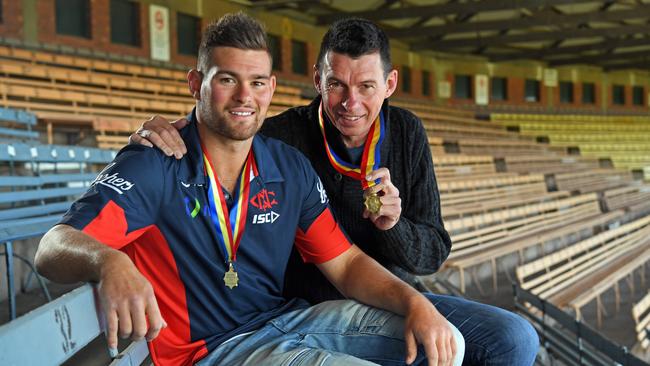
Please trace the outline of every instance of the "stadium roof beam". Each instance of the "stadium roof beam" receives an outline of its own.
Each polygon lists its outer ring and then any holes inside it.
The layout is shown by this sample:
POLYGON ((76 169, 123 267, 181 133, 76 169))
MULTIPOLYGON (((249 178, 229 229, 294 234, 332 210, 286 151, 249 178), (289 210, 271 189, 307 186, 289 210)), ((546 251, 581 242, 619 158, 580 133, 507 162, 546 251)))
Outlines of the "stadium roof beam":
POLYGON ((436 50, 450 50, 467 47, 497 46, 510 43, 514 43, 563 40, 569 38, 586 38, 612 36, 617 36, 650 32, 650 25, 629 25, 625 26, 618 26, 603 28, 582 29, 550 31, 551 32, 534 32, 523 34, 499 36, 491 36, 483 38, 472 38, 454 39, 431 42, 420 42, 412 44, 412 49, 417 50, 431 49, 436 50))
POLYGON ((650 57, 650 49, 646 50, 632 52, 614 53, 604 53, 596 55, 591 55, 572 58, 568 59, 564 59, 552 61, 549 62, 549 66, 558 66, 578 64, 597 64, 603 62, 613 61, 618 60, 635 59, 639 57, 650 57))
POLYGON ((648 17, 644 14, 650 13, 650 5, 645 5, 636 8, 616 11, 579 13, 575 14, 558 14, 517 19, 464 23, 454 23, 442 25, 395 29, 386 31, 389 36, 395 38, 414 37, 426 34, 427 36, 446 35, 454 33, 460 33, 484 31, 496 31, 518 29, 540 26, 596 22, 605 22, 626 20, 630 19, 648 17))
POLYGON ((308 2, 313 4, 313 1, 309 0, 251 0, 251 6, 255 8, 263 8, 267 10, 279 9, 286 8, 290 8, 299 4, 300 3, 306 3, 308 2))
POLYGON ((316 21, 317 25, 325 25, 343 17, 360 17, 376 21, 395 19, 430 17, 438 17, 470 12, 479 12, 503 10, 525 7, 535 7, 592 2, 595 0, 485 0, 481 1, 472 1, 461 3, 448 3, 435 5, 403 7, 377 10, 372 10, 330 14, 318 16, 316 21))
POLYGON ((506 54, 492 53, 485 54, 494 62, 527 59, 547 59, 550 57, 561 55, 572 55, 587 51, 626 47, 644 46, 650 44, 650 38, 633 38, 625 39, 618 38, 614 39, 608 39, 602 42, 592 43, 584 45, 568 46, 551 49, 547 48, 536 50, 529 50, 513 53, 506 54))
POLYGON ((608 65, 601 65, 605 71, 613 71, 629 69, 638 69, 643 70, 650 71, 650 58, 644 58, 646 59, 632 61, 630 62, 616 64, 608 65))
POLYGON ((337 19, 356 16, 366 18, 376 22, 386 31, 390 38, 404 44, 412 51, 435 51, 478 56, 494 62, 520 60, 533 60, 545 62, 551 65, 590 64, 603 68, 603 58, 621 63, 638 61, 623 59, 631 56, 630 51, 637 52, 650 44, 650 0, 439 0, 435 1, 395 0, 229 0, 234 2, 248 3, 257 8, 267 9, 277 9, 279 14, 311 24, 326 25, 337 19))

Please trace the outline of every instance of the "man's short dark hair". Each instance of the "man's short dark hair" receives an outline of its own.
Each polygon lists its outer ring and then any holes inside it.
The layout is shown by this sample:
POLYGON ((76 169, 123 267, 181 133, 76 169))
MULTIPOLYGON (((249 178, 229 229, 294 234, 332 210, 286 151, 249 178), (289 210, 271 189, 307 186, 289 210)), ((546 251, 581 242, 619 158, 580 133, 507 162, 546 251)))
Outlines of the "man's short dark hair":
POLYGON ((368 20, 359 18, 347 18, 334 22, 324 36, 321 45, 316 66, 320 72, 324 57, 331 51, 349 56, 355 58, 374 53, 379 52, 385 76, 390 72, 392 68, 388 37, 377 25, 368 20))
POLYGON ((265 30, 262 24, 253 18, 242 12, 230 13, 223 16, 217 21, 210 24, 203 33, 201 42, 198 53, 197 67, 200 72, 207 72, 211 65, 211 53, 214 48, 219 47, 231 47, 246 50, 262 50, 266 51, 270 54, 265 30))

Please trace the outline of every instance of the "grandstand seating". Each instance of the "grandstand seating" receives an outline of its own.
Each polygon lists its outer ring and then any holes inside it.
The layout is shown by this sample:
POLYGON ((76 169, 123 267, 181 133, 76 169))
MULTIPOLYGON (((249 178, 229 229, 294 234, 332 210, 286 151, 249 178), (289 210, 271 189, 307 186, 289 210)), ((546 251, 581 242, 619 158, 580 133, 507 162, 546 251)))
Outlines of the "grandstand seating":
POLYGON ((615 290, 615 296, 616 310, 619 310, 621 301, 620 296, 619 282, 624 279, 629 279, 637 269, 643 271, 646 262, 650 261, 650 248, 633 250, 623 255, 621 259, 606 268, 602 269, 599 273, 591 276, 587 284, 581 284, 574 286, 580 294, 577 296, 569 290, 566 291, 566 295, 557 300, 558 303, 563 303, 567 297, 572 299, 567 303, 569 307, 573 308, 577 317, 582 317, 581 309, 595 299, 597 302, 597 323, 600 328, 602 325, 602 318, 604 311, 604 307, 601 300, 602 294, 613 287, 615 290), (588 291, 583 291, 583 286, 590 286, 588 291))
POLYGON ((486 121, 478 120, 464 112, 460 114, 448 108, 438 107, 423 107, 413 103, 396 104, 398 105, 415 106, 413 112, 420 117, 427 132, 430 144, 436 148, 432 148, 432 153, 460 153, 468 155, 484 155, 487 150, 493 156, 499 158, 515 154, 521 154, 528 155, 552 152, 550 153, 566 154, 566 147, 554 147, 537 143, 531 138, 509 131, 503 126, 486 121))
POLYGON ((22 111, 9 108, 0 108, 0 141, 32 141, 37 140, 39 136, 38 132, 32 130, 36 125, 37 119, 33 114, 22 111))
POLYGON ((519 154, 523 155, 530 154, 537 154, 551 152, 564 153, 566 149, 562 148, 549 147, 543 144, 532 143, 528 141, 504 139, 487 139, 465 138, 460 138, 454 142, 458 144, 460 152, 466 154, 477 154, 482 155, 486 151, 490 151, 493 156, 500 158, 514 154, 519 154))
POLYGON ((650 212, 650 186, 644 185, 628 185, 621 187, 603 191, 603 199, 604 207, 609 211, 621 208, 625 208, 628 211, 642 215, 650 212))
POLYGON ((439 116, 443 118, 452 118, 454 117, 471 121, 475 121, 474 117, 475 115, 473 111, 459 109, 439 106, 434 105, 430 103, 408 99, 391 98, 391 105, 407 109, 419 116, 427 113, 432 115, 439 116))
POLYGON ((97 133, 95 137, 97 142, 98 147, 108 149, 118 150, 128 143, 128 136, 139 128, 142 122, 132 121, 119 121, 103 119, 95 119, 93 122, 93 128, 97 133))
MULTIPOLYGON (((0 365, 60 365, 70 358, 94 339, 103 334, 105 326, 104 317, 90 285, 85 285, 7 324, 0 327, 0 365), (38 352, 34 352, 34 346, 38 347, 38 352)), ((142 340, 130 345, 122 352, 115 357, 109 366, 134 366, 142 364, 148 357, 149 353, 146 341, 142 340)))
POLYGON ((560 173, 553 176, 556 189, 584 193, 602 191, 623 186, 632 182, 632 177, 630 172, 622 171, 616 171, 612 169, 594 169, 584 171, 560 173))
MULTIPOLYGON (((571 365, 614 365, 647 366, 647 362, 643 360, 627 347, 612 341, 601 332, 597 331, 587 323, 577 320, 571 315, 549 302, 538 297, 523 289, 515 283, 513 287, 514 292, 515 308, 528 319, 538 332, 542 346, 545 351, 540 352, 535 364, 546 365, 556 365, 555 359, 560 361, 556 364, 571 365), (549 354, 553 356, 549 361, 549 354)), ((617 328, 622 328, 617 323, 617 328)))
POLYGON ((475 178, 469 175, 466 179, 449 181, 441 180, 438 185, 441 198, 442 211, 445 219, 450 219, 456 216, 472 213, 490 212, 502 208, 516 206, 521 200, 525 201, 533 197, 538 197, 547 194, 546 184, 542 175, 514 176, 505 174, 491 177, 483 177, 475 178))
POLYGON ((503 171, 522 173, 534 173, 549 174, 580 171, 600 168, 597 160, 585 158, 578 156, 571 156, 551 154, 543 154, 541 155, 512 155, 506 156, 501 159, 497 159, 497 164, 503 171))
POLYGON ((0 179, 0 243, 5 249, 7 265, 10 318, 15 317, 15 308, 13 284, 13 242, 42 235, 60 219, 61 214, 68 209, 73 199, 86 190, 91 181, 95 178, 97 167, 111 161, 115 154, 114 152, 100 149, 69 146, 45 145, 30 145, 22 143, 0 143, 0 169, 4 172, 0 179))
POLYGON ((650 349, 650 290, 642 299, 633 306, 632 311, 633 316, 635 323, 635 330, 637 334, 637 340, 640 346, 645 349, 650 349))
POLYGON ((605 215, 601 213, 599 201, 595 194, 591 194, 569 197, 565 195, 552 194, 547 196, 541 195, 529 201, 524 201, 520 206, 506 208, 485 214, 471 215, 457 219, 445 220, 445 225, 451 236, 453 244, 452 251, 444 267, 458 271, 461 292, 465 291, 465 270, 490 261, 492 268, 493 285, 496 289, 497 267, 497 259, 513 254, 519 254, 520 261, 523 261, 523 251, 534 246, 541 246, 545 243, 555 240, 565 242, 572 236, 586 230, 590 231, 621 219, 622 211, 615 211, 605 215))
POLYGON ((600 295, 619 281, 650 260, 650 215, 603 232, 526 264, 517 267, 516 274, 521 287, 544 299, 560 307, 572 307, 578 319, 581 318, 581 307, 597 298, 598 321, 600 325, 603 309, 600 299, 600 295))
MULTIPOLYGON (((52 142, 52 125, 74 123, 87 125, 98 124, 103 127, 98 139, 99 146, 114 148, 125 145, 128 140, 123 132, 156 114, 172 119, 184 116, 192 109, 194 102, 187 91, 186 72, 80 57, 73 57, 51 53, 0 46, 0 106, 26 109, 36 114, 40 120, 47 121, 48 142, 52 142)), ((268 115, 276 114, 290 106, 304 104, 308 101, 300 97, 300 88, 278 85, 268 115)))
POLYGON ((485 177, 489 177, 497 174, 493 157, 486 155, 471 155, 471 156, 456 154, 433 153, 434 168, 436 176, 439 181, 459 179, 466 179, 468 175, 476 178, 485 177))
POLYGON ((18 222, 31 224, 40 222, 43 218, 47 221, 48 215, 64 212, 70 204, 69 197, 75 197, 87 189, 89 182, 93 180, 97 173, 93 169, 94 164, 105 164, 111 161, 114 156, 113 152, 92 148, 50 145, 39 145, 33 146, 17 143, 15 144, 0 144, 0 162, 8 173, 0 177, 0 205, 4 205, 0 211, 0 228, 16 225, 18 222))
MULTIPOLYGON (((611 116, 520 114, 491 114, 492 120, 504 126, 518 129, 522 134, 530 136, 546 136, 552 145, 561 146, 573 146, 578 147, 583 155, 598 158, 606 158, 611 160, 615 167, 643 172, 646 167, 650 166, 650 145, 646 142, 650 141, 650 117, 644 116, 611 116)), ((650 175, 645 175, 646 179, 650 179, 650 175)))

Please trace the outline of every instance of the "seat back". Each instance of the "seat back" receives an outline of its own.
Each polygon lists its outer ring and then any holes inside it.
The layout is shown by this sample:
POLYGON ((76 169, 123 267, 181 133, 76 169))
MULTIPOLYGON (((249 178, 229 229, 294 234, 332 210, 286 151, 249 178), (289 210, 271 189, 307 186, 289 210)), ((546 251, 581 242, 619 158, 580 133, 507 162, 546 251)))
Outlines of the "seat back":
MULTIPOLYGON (((27 314, 0 327, 0 364, 6 366, 39 365, 43 366, 54 365, 60 365, 82 349, 92 341, 103 333, 104 325, 103 320, 93 288, 89 285, 84 285, 59 298, 36 309, 27 314)), ((130 345, 127 349, 115 358, 110 365, 139 365, 147 358, 148 354, 147 346, 145 341, 140 341, 130 345)))

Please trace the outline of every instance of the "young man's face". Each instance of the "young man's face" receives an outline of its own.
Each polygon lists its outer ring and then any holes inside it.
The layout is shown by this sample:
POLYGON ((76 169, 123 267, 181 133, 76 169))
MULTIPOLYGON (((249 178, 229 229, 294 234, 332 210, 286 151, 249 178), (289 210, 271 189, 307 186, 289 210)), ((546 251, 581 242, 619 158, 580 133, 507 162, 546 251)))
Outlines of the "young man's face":
MULTIPOLYGON (((196 98, 198 90, 200 96, 197 109, 200 117, 200 122, 213 132, 228 139, 242 141, 252 138, 262 125, 272 98, 276 83, 275 77, 271 75, 271 60, 269 54, 262 50, 246 50, 230 47, 218 47, 213 50, 211 55, 212 67, 204 73, 203 78, 189 83, 196 98)), ((198 79, 200 74, 196 73, 198 79)))
POLYGON ((330 51, 325 56, 321 66, 321 70, 314 70, 314 82, 317 89, 322 96, 323 108, 329 118, 342 135, 344 141, 347 146, 360 146, 364 141, 373 122, 379 113, 384 99, 389 97, 395 90, 397 82, 397 71, 393 70, 385 77, 379 52, 374 53, 355 58, 342 54, 330 51))

